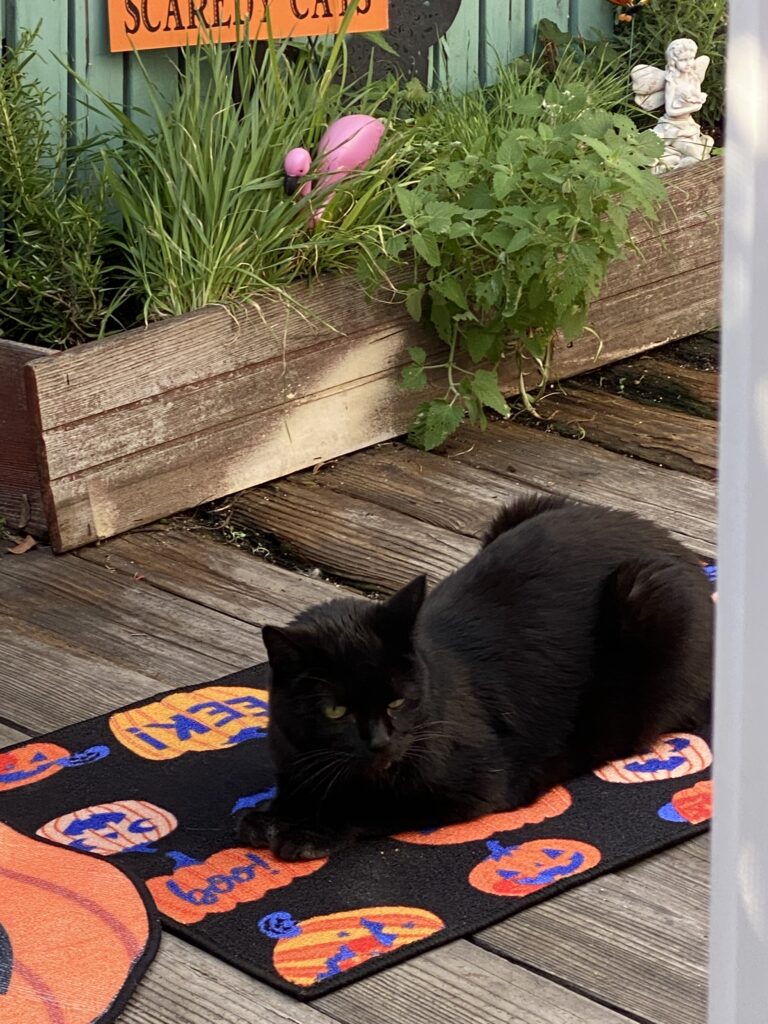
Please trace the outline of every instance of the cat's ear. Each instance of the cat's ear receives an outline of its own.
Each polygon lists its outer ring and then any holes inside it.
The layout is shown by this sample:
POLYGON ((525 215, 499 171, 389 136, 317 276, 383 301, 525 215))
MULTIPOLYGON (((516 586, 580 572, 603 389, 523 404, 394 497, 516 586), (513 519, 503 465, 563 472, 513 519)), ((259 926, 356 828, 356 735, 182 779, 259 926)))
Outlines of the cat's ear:
POLYGON ((303 651, 298 633, 288 628, 265 625, 262 629, 262 636, 272 668, 284 672, 296 672, 300 667, 303 661, 303 651))
POLYGON ((384 603, 381 610, 383 619, 388 625, 392 626, 402 635, 409 636, 415 624, 416 618, 423 603, 426 593, 426 575, 417 577, 396 593, 384 603))

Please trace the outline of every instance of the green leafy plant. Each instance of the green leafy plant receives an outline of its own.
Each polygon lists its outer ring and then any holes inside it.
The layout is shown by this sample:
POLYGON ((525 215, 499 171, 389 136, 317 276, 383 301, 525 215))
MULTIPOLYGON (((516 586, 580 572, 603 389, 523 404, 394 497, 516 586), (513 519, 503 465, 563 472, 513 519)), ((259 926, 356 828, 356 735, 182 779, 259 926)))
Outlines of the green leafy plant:
POLYGON ((497 370, 502 358, 516 358, 523 397, 531 405, 523 374, 531 359, 545 381, 555 332, 573 340, 585 329, 589 301, 597 294, 610 261, 620 256, 628 240, 628 217, 638 209, 651 218, 664 190, 658 179, 643 169, 660 153, 661 143, 651 132, 640 132, 629 118, 596 105, 595 99, 608 106, 621 95, 622 75, 618 71, 610 89, 580 70, 579 62, 561 61, 553 78, 541 62, 519 62, 500 71, 496 86, 460 97, 441 96, 422 117, 418 139, 422 174, 414 187, 395 186, 407 233, 389 240, 389 256, 412 255, 415 261, 414 282, 405 295, 412 317, 429 320, 446 347, 445 358, 430 363, 423 348, 411 349, 412 362, 402 371, 405 387, 420 389, 427 385, 429 369, 445 372, 446 394, 421 406, 412 427, 410 440, 428 450, 442 443, 468 413, 473 421, 485 425, 487 408, 508 416, 509 407, 498 385, 497 370))
POLYGON ((403 157, 406 135, 389 131, 368 167, 341 183, 316 231, 307 231, 311 200, 284 195, 282 164, 287 151, 301 144, 312 151, 325 127, 336 118, 352 111, 396 119, 397 84, 393 80, 375 81, 371 73, 356 83, 348 80, 344 31, 330 46, 301 46, 268 40, 264 57, 257 59, 255 45, 244 38, 227 48, 210 43, 185 51, 178 95, 169 105, 145 71, 146 88, 157 128, 149 130, 127 118, 119 107, 102 100, 120 128, 106 155, 107 179, 122 221, 119 243, 125 292, 140 303, 145 320, 178 314, 213 303, 249 302, 258 290, 281 291, 289 281, 324 271, 339 271, 380 257, 382 239, 395 230, 399 216, 390 191, 381 187, 403 157))
POLYGON ((616 45, 624 51, 630 64, 648 63, 663 67, 665 63, 665 52, 669 42, 681 37, 692 38, 698 45, 699 53, 709 55, 712 61, 703 85, 709 97, 697 119, 705 129, 720 136, 725 107, 725 59, 728 5, 727 0, 699 0, 684 4, 677 0, 651 0, 650 4, 639 11, 634 17, 632 23, 618 28, 616 45))
POLYGON ((17 340, 61 346, 75 344, 98 335, 108 309, 104 270, 104 253, 108 238, 103 215, 103 193, 91 169, 88 150, 66 150, 67 122, 50 114, 49 95, 29 73, 36 32, 25 33, 16 48, 8 50, 0 61, 0 335, 17 340))

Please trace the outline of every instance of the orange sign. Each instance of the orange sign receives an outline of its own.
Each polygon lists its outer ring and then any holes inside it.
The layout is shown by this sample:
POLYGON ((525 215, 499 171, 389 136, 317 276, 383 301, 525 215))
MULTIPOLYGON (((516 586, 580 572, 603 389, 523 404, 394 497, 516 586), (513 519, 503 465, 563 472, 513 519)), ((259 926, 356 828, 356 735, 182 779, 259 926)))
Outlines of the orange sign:
MULTIPOLYGON (((251 38, 267 38, 267 11, 272 35, 276 38, 321 36, 338 32, 351 0, 108 0, 110 48, 113 52, 193 45, 212 39, 217 42, 233 42, 247 31, 251 38)), ((352 17, 348 28, 350 32, 382 31, 388 28, 388 0, 359 0, 356 12, 352 17)))

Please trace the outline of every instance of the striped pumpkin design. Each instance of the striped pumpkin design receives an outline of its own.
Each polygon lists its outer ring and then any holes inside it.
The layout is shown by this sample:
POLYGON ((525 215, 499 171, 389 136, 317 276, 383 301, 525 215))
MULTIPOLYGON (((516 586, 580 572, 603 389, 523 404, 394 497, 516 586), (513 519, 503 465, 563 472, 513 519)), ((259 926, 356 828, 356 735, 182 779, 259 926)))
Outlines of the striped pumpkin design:
POLYGON ((245 740, 264 737, 268 724, 268 694, 266 690, 237 686, 208 686, 192 691, 177 691, 151 703, 115 713, 109 720, 110 729, 121 744, 142 758, 156 761, 174 759, 186 753, 204 753, 229 747, 245 740))
POLYGON ((126 800, 90 806, 60 816, 50 821, 37 830, 36 835, 54 842, 104 856, 118 854, 135 847, 155 842, 174 831, 179 823, 173 814, 149 802, 136 800, 126 800))
POLYGON ((712 754, 709 746, 705 740, 693 734, 677 733, 663 736, 653 746, 651 750, 628 758, 611 762, 594 772, 597 777, 606 782, 624 784, 663 781, 701 772, 712 764, 712 754))
MULTIPOLYGON (((444 922, 432 912, 417 908, 386 906, 339 912, 307 919, 292 926, 284 937, 278 938, 273 954, 274 968, 283 979, 299 987, 308 987, 359 966, 370 960, 432 936, 444 928, 444 922)), ((265 919, 260 926, 264 933, 275 936, 280 932, 270 932, 270 919, 265 919)))

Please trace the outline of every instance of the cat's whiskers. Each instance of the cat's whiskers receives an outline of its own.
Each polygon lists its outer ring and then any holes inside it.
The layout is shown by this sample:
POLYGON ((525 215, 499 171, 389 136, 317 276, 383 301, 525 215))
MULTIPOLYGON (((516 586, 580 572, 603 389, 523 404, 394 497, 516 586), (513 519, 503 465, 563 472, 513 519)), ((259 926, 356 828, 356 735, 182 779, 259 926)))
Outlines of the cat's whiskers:
POLYGON ((295 784, 295 793, 307 790, 313 792, 317 790, 329 776, 333 775, 334 769, 340 769, 351 768, 353 763, 356 759, 355 755, 345 751, 330 751, 325 751, 325 759, 320 762, 319 767, 315 767, 317 760, 303 766, 307 771, 303 772, 299 771, 295 784))
POLYGON ((326 800, 331 790, 338 782, 343 780, 349 772, 352 766, 352 761, 348 761, 339 767, 337 773, 331 777, 320 800, 321 804, 326 800))
POLYGON ((310 751, 297 757, 293 763, 294 767, 303 763, 321 759, 330 756, 337 756, 343 754, 347 754, 348 752, 328 747, 310 751))

